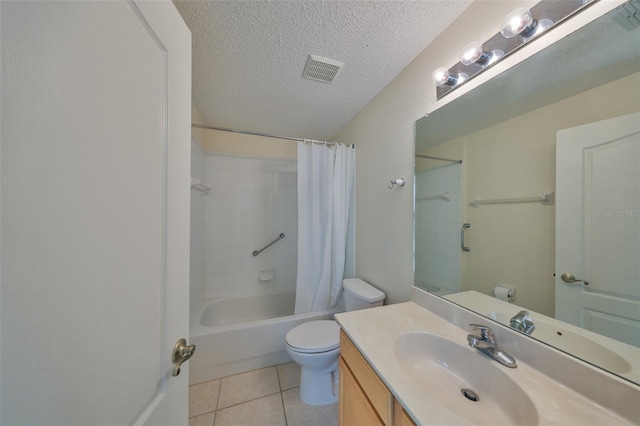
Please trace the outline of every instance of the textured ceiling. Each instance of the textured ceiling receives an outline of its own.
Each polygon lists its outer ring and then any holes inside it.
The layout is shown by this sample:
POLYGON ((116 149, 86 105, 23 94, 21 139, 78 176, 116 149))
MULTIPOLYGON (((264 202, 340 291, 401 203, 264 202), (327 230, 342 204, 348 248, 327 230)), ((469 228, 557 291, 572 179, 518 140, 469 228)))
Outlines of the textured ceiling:
POLYGON ((470 0, 375 1, 192 1, 173 0, 193 35, 193 100, 208 125, 322 140, 330 138, 356 114, 470 4, 470 0), (346 63, 332 84, 301 78, 309 53, 346 63))

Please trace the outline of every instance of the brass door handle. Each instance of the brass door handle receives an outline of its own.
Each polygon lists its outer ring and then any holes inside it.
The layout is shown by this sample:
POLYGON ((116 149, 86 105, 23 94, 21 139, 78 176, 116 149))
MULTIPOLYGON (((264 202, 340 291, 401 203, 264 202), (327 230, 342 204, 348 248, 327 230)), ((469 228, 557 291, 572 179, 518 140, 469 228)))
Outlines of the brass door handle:
POLYGON ((178 341, 174 347, 172 355, 172 361, 174 364, 173 372, 173 376, 178 376, 180 373, 180 366, 186 361, 191 358, 195 351, 196 347, 195 345, 187 345, 186 339, 183 338, 178 341))
POLYGON ((570 283, 582 283, 585 285, 589 285, 589 283, 588 282, 584 280, 576 279, 574 275, 567 273, 563 273, 560 278, 565 282, 570 283))

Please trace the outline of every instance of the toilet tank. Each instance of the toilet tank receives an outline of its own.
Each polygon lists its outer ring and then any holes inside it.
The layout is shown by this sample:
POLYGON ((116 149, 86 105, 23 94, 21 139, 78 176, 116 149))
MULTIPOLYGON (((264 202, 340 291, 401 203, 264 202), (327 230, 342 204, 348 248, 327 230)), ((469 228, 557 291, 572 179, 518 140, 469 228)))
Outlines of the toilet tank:
POLYGON ((355 278, 343 280, 344 293, 345 311, 351 311, 374 307, 382 305, 385 297, 384 293, 362 280, 355 278))

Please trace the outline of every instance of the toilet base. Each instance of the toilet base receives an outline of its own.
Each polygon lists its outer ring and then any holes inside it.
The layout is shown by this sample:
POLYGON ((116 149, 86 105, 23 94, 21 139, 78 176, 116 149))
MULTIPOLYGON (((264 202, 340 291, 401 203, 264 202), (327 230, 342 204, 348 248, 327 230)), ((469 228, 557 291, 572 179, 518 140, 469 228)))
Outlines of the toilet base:
POLYGON ((334 366, 325 370, 312 369, 301 367, 300 386, 300 399, 304 404, 314 406, 319 406, 332 404, 338 402, 338 366, 336 361, 334 366))
POLYGON ((300 367, 300 388, 299 393, 301 401, 306 405, 319 406, 336 403, 338 399, 338 360, 340 352, 339 341, 339 328, 335 321, 312 321, 296 327, 287 334, 285 346, 287 352, 300 367), (289 343, 290 338, 297 342, 298 346, 292 347, 289 343), (319 334, 321 338, 319 347, 315 334, 319 334), (315 352, 311 349, 319 349, 321 352, 315 352), (328 350, 322 351, 322 348, 333 348, 328 350))

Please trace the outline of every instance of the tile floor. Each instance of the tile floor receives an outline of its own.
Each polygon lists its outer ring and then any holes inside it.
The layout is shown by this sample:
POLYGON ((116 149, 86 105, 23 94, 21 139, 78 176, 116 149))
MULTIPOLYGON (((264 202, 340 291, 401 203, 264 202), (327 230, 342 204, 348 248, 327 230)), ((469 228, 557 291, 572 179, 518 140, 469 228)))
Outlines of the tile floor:
POLYGON ((300 368, 295 362, 256 370, 190 386, 189 391, 189 426, 249 426, 253 425, 296 426, 333 426, 338 424, 337 404, 317 407, 304 405, 299 398, 299 384, 300 368))

